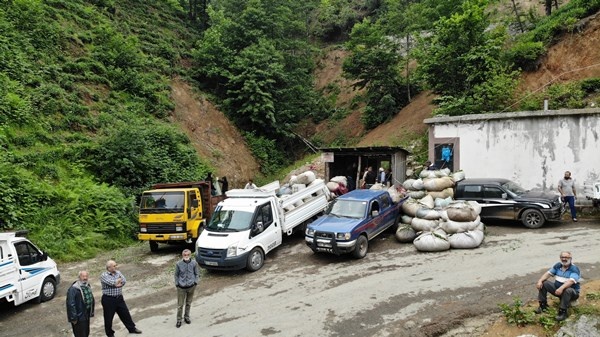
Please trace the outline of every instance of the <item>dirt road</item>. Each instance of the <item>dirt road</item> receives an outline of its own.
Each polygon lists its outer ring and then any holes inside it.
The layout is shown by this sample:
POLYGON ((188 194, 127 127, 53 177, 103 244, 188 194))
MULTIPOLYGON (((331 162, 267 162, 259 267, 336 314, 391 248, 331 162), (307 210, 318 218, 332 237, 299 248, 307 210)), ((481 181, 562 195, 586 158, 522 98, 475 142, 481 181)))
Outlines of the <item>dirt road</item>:
MULTIPOLYGON (((305 246, 301 237, 291 237, 267 259, 264 268, 254 273, 204 273, 192 311, 192 324, 175 329, 175 290, 172 284, 173 265, 178 256, 179 247, 162 249, 159 254, 151 254, 145 245, 117 251, 90 261, 60 266, 63 277, 56 299, 40 305, 27 304, 14 308, 0 305, 0 330, 2 336, 71 336, 65 313, 65 292, 80 268, 89 269, 93 279, 94 292, 98 301, 101 293, 98 279, 107 258, 116 258, 128 280, 125 296, 133 317, 145 336, 167 336, 173 333, 180 337, 213 336, 358 336, 482 336, 487 323, 499 316, 498 303, 511 303, 515 295, 527 301, 535 299, 534 281, 557 259, 560 250, 571 250, 586 279, 600 279, 600 221, 582 221, 576 224, 568 222, 550 224, 539 230, 528 230, 517 225, 490 226, 483 246, 473 250, 454 250, 438 253, 420 253, 410 244, 399 244, 391 233, 385 233, 373 241, 366 258, 362 260, 326 255, 315 255, 305 246)), ((92 322, 92 336, 103 336, 102 308, 98 303, 96 316, 92 322)), ((128 336, 127 331, 115 317, 116 336, 128 336)))

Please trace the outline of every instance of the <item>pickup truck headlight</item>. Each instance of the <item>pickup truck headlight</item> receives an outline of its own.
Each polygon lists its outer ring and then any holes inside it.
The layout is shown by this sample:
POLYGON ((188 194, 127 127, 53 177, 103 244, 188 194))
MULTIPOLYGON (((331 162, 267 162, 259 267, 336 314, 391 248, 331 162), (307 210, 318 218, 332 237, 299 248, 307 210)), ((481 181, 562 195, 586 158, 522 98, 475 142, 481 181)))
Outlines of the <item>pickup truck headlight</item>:
POLYGON ((351 237, 351 233, 337 233, 336 238, 336 239, 341 240, 349 240, 351 237))
POLYGON ((310 228, 307 228, 306 231, 306 235, 309 236, 314 236, 315 230, 310 228))
POLYGON ((227 252, 226 256, 229 257, 233 257, 237 256, 238 244, 236 243, 231 245, 227 248, 227 252))

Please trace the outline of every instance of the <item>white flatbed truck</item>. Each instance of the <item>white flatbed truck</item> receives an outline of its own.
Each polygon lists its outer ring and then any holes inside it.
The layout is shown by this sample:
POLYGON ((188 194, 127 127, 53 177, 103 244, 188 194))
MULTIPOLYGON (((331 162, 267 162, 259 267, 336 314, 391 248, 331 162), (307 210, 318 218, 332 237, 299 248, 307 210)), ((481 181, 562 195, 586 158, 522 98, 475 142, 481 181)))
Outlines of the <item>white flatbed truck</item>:
POLYGON ((236 270, 245 268, 252 272, 258 270, 263 266, 265 255, 282 244, 283 234, 290 235, 296 230, 304 231, 306 224, 310 222, 323 212, 328 205, 330 198, 330 192, 322 179, 317 179, 310 184, 294 193, 279 197, 276 193, 280 187, 279 182, 276 181, 256 189, 234 189, 226 192, 227 198, 218 204, 209 223, 197 241, 196 252, 196 259, 200 266, 207 269, 226 270, 236 270))

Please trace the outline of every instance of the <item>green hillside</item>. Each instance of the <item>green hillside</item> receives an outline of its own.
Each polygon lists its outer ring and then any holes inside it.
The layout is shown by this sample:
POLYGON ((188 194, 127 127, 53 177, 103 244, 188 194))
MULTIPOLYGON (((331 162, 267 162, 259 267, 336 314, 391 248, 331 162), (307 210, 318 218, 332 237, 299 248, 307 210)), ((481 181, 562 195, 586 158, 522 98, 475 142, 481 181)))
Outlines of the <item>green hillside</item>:
MULTIPOLYGON (((441 95, 438 113, 455 114, 500 111, 511 103, 515 78, 520 70, 533 66, 555 37, 573 28, 579 19, 599 11, 600 1, 572 0, 548 17, 528 17, 525 31, 515 37, 507 32, 516 19, 492 11, 503 1, 469 0, 375 1, 341 0, 316 1, 272 0, 146 0, 0 0, 0 217, 0 230, 28 229, 36 242, 59 260, 72 260, 93 256, 96 252, 131 243, 136 230, 135 197, 153 183, 202 179, 212 169, 207 160, 196 155, 189 139, 168 120, 174 108, 170 85, 172 78, 182 78, 207 95, 242 132, 266 176, 304 155, 304 145, 295 132, 299 124, 330 120, 333 127, 340 114, 335 105, 335 90, 320 92, 313 88, 315 61, 324 45, 343 44, 351 55, 344 63, 345 75, 365 90, 362 121, 368 130, 392 118, 419 90, 430 89, 441 95), (417 68, 407 67, 416 61, 417 68)), ((593 79, 556 92, 568 106, 580 104, 576 98, 600 89, 600 80, 593 79)), ((525 102, 534 106, 542 95, 525 102)))

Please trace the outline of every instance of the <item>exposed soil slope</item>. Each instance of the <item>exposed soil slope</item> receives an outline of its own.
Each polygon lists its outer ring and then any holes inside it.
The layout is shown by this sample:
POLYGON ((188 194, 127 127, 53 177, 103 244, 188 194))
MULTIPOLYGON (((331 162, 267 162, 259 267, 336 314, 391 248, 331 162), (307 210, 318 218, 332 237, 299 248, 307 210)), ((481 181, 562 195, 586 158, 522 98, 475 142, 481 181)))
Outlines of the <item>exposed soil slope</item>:
POLYGON ((259 166, 246 145, 245 141, 233 124, 210 102, 199 94, 195 93, 189 85, 180 79, 175 79, 172 83, 172 97, 176 104, 172 117, 173 122, 179 124, 182 130, 188 135, 200 157, 213 165, 217 169, 212 176, 217 177, 227 176, 230 188, 241 187, 246 183, 247 179, 252 178, 258 174, 259 166))
POLYGON ((584 28, 579 32, 575 32, 563 35, 558 43, 549 48, 548 52, 537 71, 523 73, 520 85, 521 92, 534 92, 542 90, 550 84, 570 82, 595 77, 600 77, 600 48, 597 47, 600 43, 600 14, 596 14, 581 21, 579 26, 584 28))

